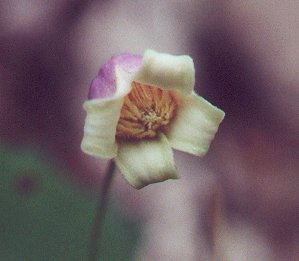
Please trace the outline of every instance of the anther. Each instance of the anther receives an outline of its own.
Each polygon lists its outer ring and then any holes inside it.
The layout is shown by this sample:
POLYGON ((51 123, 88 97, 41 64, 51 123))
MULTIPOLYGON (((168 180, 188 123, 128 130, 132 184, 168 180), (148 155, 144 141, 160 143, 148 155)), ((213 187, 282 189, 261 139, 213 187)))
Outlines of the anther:
POLYGON ((116 138, 121 139, 135 139, 154 138, 158 135, 159 131, 163 131, 168 126, 175 115, 177 104, 175 99, 170 90, 164 90, 151 86, 142 84, 137 82, 133 82, 131 91, 125 98, 120 117, 117 127, 116 138))

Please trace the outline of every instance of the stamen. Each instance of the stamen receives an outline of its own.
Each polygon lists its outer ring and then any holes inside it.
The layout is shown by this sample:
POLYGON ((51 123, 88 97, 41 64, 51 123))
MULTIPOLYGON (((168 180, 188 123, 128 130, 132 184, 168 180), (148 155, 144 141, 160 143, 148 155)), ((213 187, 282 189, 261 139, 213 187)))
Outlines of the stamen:
POLYGON ((139 83, 134 81, 132 84, 132 90, 125 98, 123 106, 121 110, 120 118, 117 126, 116 139, 148 139, 157 137, 159 132, 165 130, 173 118, 174 118, 177 105, 177 101, 172 91, 159 89, 159 88, 139 83))

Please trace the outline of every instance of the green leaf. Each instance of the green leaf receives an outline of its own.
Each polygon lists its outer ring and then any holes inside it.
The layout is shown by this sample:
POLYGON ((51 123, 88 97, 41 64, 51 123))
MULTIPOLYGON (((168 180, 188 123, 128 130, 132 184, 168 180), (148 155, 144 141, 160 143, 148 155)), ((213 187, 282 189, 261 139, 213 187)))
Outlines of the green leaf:
MULTIPOLYGON (((61 171, 49 165, 46 159, 37 154, 37 150, 22 150, 15 151, 0 146, 0 260, 32 261, 37 260, 66 261, 87 260, 88 240, 96 206, 96 196, 92 193, 84 190, 62 178, 61 171)), ((111 261, 116 260, 132 260, 136 243, 138 239, 138 225, 124 217, 118 212, 116 207, 109 207, 105 221, 101 260, 111 261)))

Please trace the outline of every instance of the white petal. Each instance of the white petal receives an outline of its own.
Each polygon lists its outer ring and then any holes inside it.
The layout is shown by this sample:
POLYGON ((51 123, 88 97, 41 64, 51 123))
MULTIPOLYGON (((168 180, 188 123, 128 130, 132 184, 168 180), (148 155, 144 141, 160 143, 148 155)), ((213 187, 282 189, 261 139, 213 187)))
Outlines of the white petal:
POLYGON ((212 105, 204 99, 196 94, 193 94, 189 96, 183 96, 181 103, 179 106, 175 120, 171 125, 167 134, 168 140, 173 148, 199 156, 205 155, 209 148, 210 144, 214 137, 217 131, 219 126, 225 115, 223 111, 212 105))
POLYGON ((94 100, 90 100, 85 102, 83 106, 87 113, 85 121, 84 132, 84 136, 81 145, 82 150, 86 153, 94 156, 98 156, 106 158, 112 158, 116 156, 117 150, 117 146, 115 141, 116 127, 120 114, 120 110, 123 103, 123 99, 111 100, 103 100, 98 99, 94 100))
POLYGON ((191 57, 184 55, 176 56, 164 53, 159 53, 152 50, 147 50, 144 55, 142 62, 142 65, 136 76, 135 81, 150 85, 164 89, 176 89, 182 91, 183 93, 190 94, 194 88, 195 78, 195 73, 193 61, 191 57))
POLYGON ((116 68, 116 93, 112 96, 101 99, 95 99, 86 101, 83 106, 87 113, 84 129, 84 136, 81 145, 81 149, 86 153, 94 156, 98 156, 106 158, 112 158, 116 156, 117 152, 117 145, 115 140, 116 128, 120 115, 121 108, 124 101, 124 97, 131 89, 132 75, 125 72, 120 68, 116 68))
POLYGON ((116 75, 116 92, 114 96, 111 98, 123 97, 127 95, 131 90, 132 86, 131 85, 136 73, 132 72, 127 72, 120 67, 118 66, 117 65, 115 69, 116 75))
POLYGON ((169 179, 176 179, 178 177, 174 163, 172 150, 165 136, 162 134, 158 139, 138 141, 136 142, 127 142, 119 144, 119 150, 116 159, 116 163, 126 180, 135 188, 139 189, 149 184, 163 181, 169 179))

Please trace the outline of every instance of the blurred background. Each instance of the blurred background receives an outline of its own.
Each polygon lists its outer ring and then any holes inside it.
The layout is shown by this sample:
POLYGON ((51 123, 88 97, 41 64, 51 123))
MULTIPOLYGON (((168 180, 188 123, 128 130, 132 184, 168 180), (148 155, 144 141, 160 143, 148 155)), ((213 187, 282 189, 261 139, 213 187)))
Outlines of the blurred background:
POLYGON ((0 243, 0 260, 86 260, 88 239, 96 205, 97 195, 107 162, 84 155, 80 149, 85 114, 81 104, 86 100, 90 82, 104 63, 115 53, 128 52, 142 54, 146 48, 176 54, 188 54, 193 57, 196 68, 196 89, 199 94, 226 112, 226 116, 206 157, 202 160, 176 151, 175 158, 182 179, 153 185, 138 191, 131 188, 117 172, 115 179, 105 225, 102 260, 166 260, 222 260, 228 261, 259 260, 299 260, 299 84, 299 2, 290 0, 234 0, 226 1, 216 0, 110 1, 56 0, 49 1, 29 0, 1 0, 0 5, 0 243))

